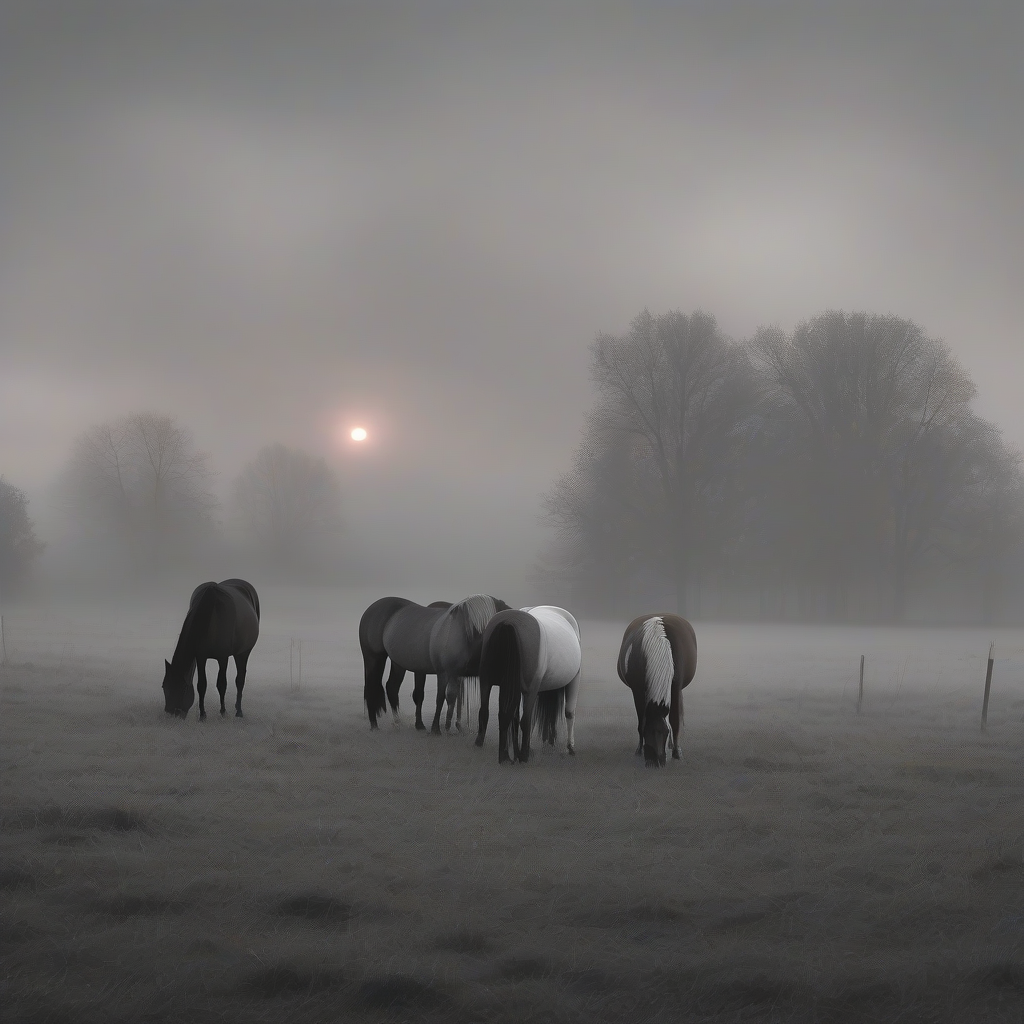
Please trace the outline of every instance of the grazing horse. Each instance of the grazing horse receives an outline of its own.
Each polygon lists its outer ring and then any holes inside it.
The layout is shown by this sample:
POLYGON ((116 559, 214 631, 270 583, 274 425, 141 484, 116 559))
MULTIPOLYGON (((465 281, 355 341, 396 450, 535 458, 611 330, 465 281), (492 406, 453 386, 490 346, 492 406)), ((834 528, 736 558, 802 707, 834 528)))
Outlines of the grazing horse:
POLYGON ((248 658, 259 636, 260 604, 255 588, 243 579, 229 579, 220 583, 206 582, 195 589, 170 663, 165 661, 165 676, 162 684, 165 696, 165 712, 185 718, 194 701, 193 675, 198 672, 199 719, 206 719, 204 700, 207 687, 206 661, 211 658, 218 662, 217 688, 220 698, 220 713, 224 716, 228 659, 234 657, 236 669, 236 717, 242 717, 241 703, 248 658))
POLYGON ((648 766, 664 766, 671 725, 672 759, 679 759, 679 734, 683 719, 682 689, 691 682, 695 674, 697 659, 697 649, 694 629, 688 621, 675 614, 651 614, 635 618, 625 630, 617 662, 617 671, 620 678, 633 692, 638 722, 639 744, 635 754, 643 753, 648 766))
MULTIPOLYGON (((438 620, 431 633, 430 656, 438 676, 438 689, 436 710, 431 730, 435 734, 440 734, 440 717, 444 701, 447 696, 448 708, 445 728, 449 731, 456 704, 460 705, 466 682, 475 680, 479 675, 483 634, 488 624, 496 613, 510 609, 505 602, 488 595, 473 595, 458 602, 446 610, 438 620)), ((456 728, 461 732, 461 724, 457 719, 456 728)))
POLYGON ((425 730, 422 713, 426 675, 436 673, 429 656, 431 631, 444 610, 450 607, 450 602, 439 601, 425 607, 403 598, 385 597, 371 604, 362 615, 359 626, 359 641, 364 663, 364 697, 372 730, 377 728, 377 717, 386 710, 386 699, 391 705, 394 721, 398 723, 399 689, 407 671, 414 673, 414 700, 416 711, 416 729, 425 730), (383 675, 387 659, 391 658, 391 668, 385 690, 383 675))
POLYGON ((526 763, 529 757, 530 739, 536 718, 541 724, 542 741, 555 745, 558 719, 563 708, 567 727, 567 753, 574 754, 574 719, 581 675, 582 655, 578 622, 567 610, 553 606, 537 606, 497 614, 490 622, 484 635, 480 667, 481 702, 477 745, 482 746, 488 719, 489 693, 494 684, 499 687, 499 764, 509 760, 508 741, 511 734, 515 759, 526 763), (520 704, 522 704, 521 746, 518 735, 520 704))

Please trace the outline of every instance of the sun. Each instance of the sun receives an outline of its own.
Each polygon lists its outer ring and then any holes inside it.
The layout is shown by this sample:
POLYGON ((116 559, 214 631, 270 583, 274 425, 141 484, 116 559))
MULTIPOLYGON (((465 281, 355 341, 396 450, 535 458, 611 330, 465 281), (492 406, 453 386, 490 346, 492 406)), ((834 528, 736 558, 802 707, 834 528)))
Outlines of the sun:
POLYGON ((367 431, 361 427, 355 427, 350 431, 350 436, 353 441, 360 442, 367 440, 368 435, 367 431))

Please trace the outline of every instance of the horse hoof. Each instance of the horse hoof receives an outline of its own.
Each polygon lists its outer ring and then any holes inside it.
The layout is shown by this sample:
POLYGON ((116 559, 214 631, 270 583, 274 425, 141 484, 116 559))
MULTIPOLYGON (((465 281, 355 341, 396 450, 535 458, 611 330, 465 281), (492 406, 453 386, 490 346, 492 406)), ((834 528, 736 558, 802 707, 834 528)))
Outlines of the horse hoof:
POLYGON ((223 716, 226 714, 226 709, 222 708, 220 710, 220 715, 223 716))
POLYGON ((483 737, 478 737, 475 741, 475 745, 478 747, 482 747, 484 743, 484 741, 483 737))
POLYGON ((430 731, 432 735, 441 736, 441 731, 440 726, 433 726, 430 731))
POLYGON ((420 722, 416 722, 415 728, 419 731, 426 731, 426 727, 424 723, 420 722))
POLYGON ((243 717, 243 713, 241 709, 237 709, 236 708, 235 717, 239 718, 243 717))
POLYGON ((672 759, 677 760, 681 760, 681 756, 678 750, 674 750, 672 754, 672 759))
POLYGON ((205 712, 201 712, 199 716, 199 720, 204 722, 207 718, 207 714, 205 712))
POLYGON ((575 751, 573 746, 568 746, 567 749, 567 754, 570 756, 575 756, 575 751))
POLYGON ((460 724, 456 722, 456 732, 460 734, 462 733, 462 728, 460 724))

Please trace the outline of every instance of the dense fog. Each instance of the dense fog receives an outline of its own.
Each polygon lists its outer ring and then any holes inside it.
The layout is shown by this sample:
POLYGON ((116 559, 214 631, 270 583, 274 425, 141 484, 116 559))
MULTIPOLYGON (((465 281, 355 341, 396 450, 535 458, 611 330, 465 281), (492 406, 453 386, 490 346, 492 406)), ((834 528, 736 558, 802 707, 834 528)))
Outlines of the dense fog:
POLYGON ((0 48, 0 467, 4 482, 3 599, 28 591, 161 586, 161 579, 250 572, 266 580, 394 587, 425 584, 557 598, 604 615, 658 600, 696 617, 1002 621, 1019 619, 1021 378, 1020 15, 1015 5, 859 5, 856 11, 752 4, 484 8, 464 5, 48 5, 4 4, 0 48), (643 403, 663 410, 665 422, 643 424, 643 403), (651 381, 612 379, 626 365, 651 381), (690 360, 702 379, 679 377, 690 360))

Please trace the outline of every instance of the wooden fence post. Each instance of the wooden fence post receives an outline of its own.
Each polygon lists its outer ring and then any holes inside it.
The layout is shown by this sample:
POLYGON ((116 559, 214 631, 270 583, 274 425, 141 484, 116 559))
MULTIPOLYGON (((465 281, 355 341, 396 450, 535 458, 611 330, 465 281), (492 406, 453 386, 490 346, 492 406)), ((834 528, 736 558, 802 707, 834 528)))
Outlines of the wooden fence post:
POLYGON ((988 658, 984 694, 981 727, 982 731, 985 731, 987 726, 987 716, 994 660, 994 642, 991 642, 988 658))
POLYGON ((864 689, 864 679, 865 657, 862 653, 860 657, 859 688, 857 706, 857 713, 860 714, 862 706, 864 689))
POLYGON ((2 658, 3 664, 7 664, 7 658, 5 634, 4 623, 4 618, 2 614, 0 614, 0 643, 2 643, 2 658))

